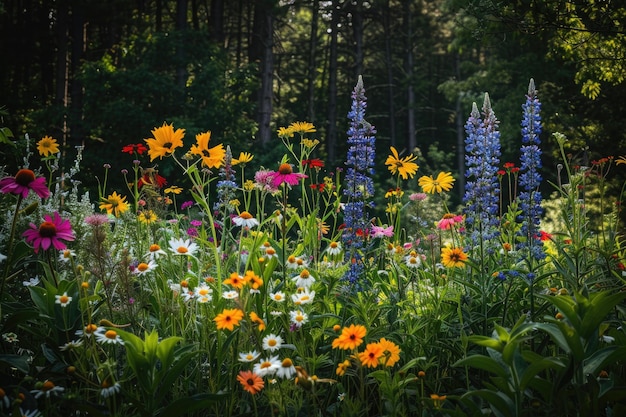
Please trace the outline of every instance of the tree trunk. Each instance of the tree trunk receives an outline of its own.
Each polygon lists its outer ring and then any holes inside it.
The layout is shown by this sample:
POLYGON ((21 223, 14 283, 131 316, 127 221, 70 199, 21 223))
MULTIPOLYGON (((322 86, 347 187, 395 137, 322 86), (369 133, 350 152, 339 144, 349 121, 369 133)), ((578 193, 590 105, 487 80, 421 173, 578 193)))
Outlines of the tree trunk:
POLYGON ((354 75, 356 79, 363 73, 363 20, 364 22, 363 13, 363 0, 357 0, 353 2, 353 7, 351 8, 353 36, 354 36, 354 75))
POLYGON ((387 75, 388 93, 389 128, 390 141, 390 145, 396 147, 396 135, 395 112, 394 98, 395 94, 394 89, 394 85, 393 68, 391 46, 392 38, 391 40, 392 34, 390 29, 391 15, 389 0, 387 0, 383 8, 383 22, 385 42, 385 59, 387 75))
POLYGON ((330 31, 329 61, 328 72, 329 91, 328 104, 328 122, 327 137, 328 159, 330 164, 334 165, 336 161, 337 125, 336 127, 337 117, 337 82, 338 60, 338 41, 339 19, 339 0, 332 0, 332 12, 330 31))
POLYGON ((82 127, 82 116, 83 88, 77 76, 79 69, 84 57, 86 38, 84 4, 81 0, 74 2, 72 9, 71 36, 72 40, 71 47, 70 78, 69 103, 70 109, 69 118, 70 132, 72 140, 75 145, 82 143, 84 137, 84 133, 82 127))
POLYGON ((312 12, 311 27, 309 45, 308 76, 308 112, 307 110, 308 119, 311 123, 315 123, 315 83, 317 66, 316 68, 317 44, 319 8, 319 1, 315 0, 312 4, 312 12))
POLYGON ((415 93, 413 85, 413 69, 414 65, 413 46, 413 33, 410 2, 404 2, 404 13, 406 40, 406 66, 405 70, 408 83, 407 84, 407 143, 409 152, 412 152, 417 147, 416 138, 415 104, 415 93))
POLYGON ((257 106, 256 120, 258 125, 257 139, 263 145, 268 143, 271 139, 271 130, 270 126, 273 100, 273 68, 274 64, 273 47, 273 37, 274 9, 272 1, 267 2, 259 1, 255 3, 253 31, 249 54, 252 62, 257 62, 259 67, 260 80, 261 82, 256 96, 257 106))
MULTIPOLYGON (((224 0, 212 0, 210 7, 210 16, 209 29, 211 38, 215 43, 221 47, 224 47, 224 42, 225 38, 224 33, 224 0)), ((239 33, 244 29, 239 25, 239 33)))
POLYGON ((186 62, 185 55, 185 34, 187 27, 187 22, 188 0, 177 0, 176 17, 176 30, 178 33, 179 37, 176 51, 177 61, 180 65, 176 69, 176 84, 180 91, 181 92, 185 90, 187 75, 185 63, 186 62))
POLYGON ((58 133, 61 137, 61 143, 66 144, 67 138, 66 123, 68 99, 69 64, 68 66, 69 54, 68 45, 70 44, 69 35, 69 5, 67 1, 59 1, 57 4, 57 12, 55 30, 57 48, 56 59, 56 70, 54 104, 62 109, 62 120, 56 120, 60 124, 56 127, 58 133))

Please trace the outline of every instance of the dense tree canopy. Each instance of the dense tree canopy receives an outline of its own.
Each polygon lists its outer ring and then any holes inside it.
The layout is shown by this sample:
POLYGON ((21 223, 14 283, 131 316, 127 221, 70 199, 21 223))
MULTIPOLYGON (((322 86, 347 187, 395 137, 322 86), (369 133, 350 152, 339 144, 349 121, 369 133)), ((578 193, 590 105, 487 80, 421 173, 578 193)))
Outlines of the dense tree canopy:
MULTIPOLYGON (((59 139, 70 156, 74 145, 98 146, 97 161, 87 161, 93 168, 118 157, 121 146, 148 138, 150 130, 166 121, 185 128, 190 135, 211 129, 214 140, 230 144, 236 152, 260 146, 268 149, 258 161, 269 166, 281 156, 271 153, 276 129, 298 119, 315 123, 329 165, 342 164, 350 90, 361 73, 369 96, 369 121, 376 126, 379 152, 384 155, 391 144, 403 152, 418 152, 423 173, 441 169, 462 173, 463 121, 468 117, 472 101, 480 102, 487 90, 501 124, 505 158, 515 158, 519 140, 520 103, 529 79, 534 78, 545 110, 546 140, 551 132, 561 131, 571 139, 571 151, 575 154, 588 147, 591 154, 626 149, 625 90, 626 11, 611 0, 564 0, 496 2, 485 0, 439 0, 435 1, 365 0, 232 0, 136 0, 132 1, 34 0, 6 0, 0 7, 0 55, 4 58, 0 73, 0 104, 7 108, 2 124, 18 134, 37 138, 47 134, 59 139)), ((20 164, 19 154, 6 147, 1 149, 10 165, 20 164)))

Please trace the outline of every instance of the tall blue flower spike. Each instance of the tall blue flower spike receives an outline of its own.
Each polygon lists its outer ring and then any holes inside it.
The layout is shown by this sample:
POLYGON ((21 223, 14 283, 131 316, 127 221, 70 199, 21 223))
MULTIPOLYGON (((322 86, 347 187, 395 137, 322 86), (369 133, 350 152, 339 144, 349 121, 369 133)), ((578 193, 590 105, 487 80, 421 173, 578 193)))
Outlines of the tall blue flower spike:
POLYGON ((362 77, 360 75, 352 94, 352 106, 348 116, 350 120, 350 126, 347 132, 349 148, 347 154, 345 184, 343 191, 346 201, 344 208, 344 218, 345 228, 342 235, 345 251, 345 256, 350 266, 349 270, 343 278, 351 285, 358 285, 364 268, 362 260, 362 251, 366 234, 369 228, 369 223, 367 209, 374 194, 374 184, 373 180, 375 151, 375 128, 365 120, 365 111, 367 106, 362 77))

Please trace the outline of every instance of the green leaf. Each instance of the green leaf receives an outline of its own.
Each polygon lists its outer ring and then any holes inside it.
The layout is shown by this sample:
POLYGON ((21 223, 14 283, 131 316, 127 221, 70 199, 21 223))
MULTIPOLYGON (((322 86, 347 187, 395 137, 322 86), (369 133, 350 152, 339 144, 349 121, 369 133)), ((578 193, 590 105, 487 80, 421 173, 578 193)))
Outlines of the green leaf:
POLYGON ((493 359, 487 356, 476 354, 460 360, 455 363, 454 366, 467 366, 475 368, 484 370, 495 374, 500 377, 504 378, 508 378, 508 371, 502 367, 500 363, 493 359))
POLYGON ((29 373, 29 369, 28 357, 14 354, 0 354, 0 362, 7 365, 12 368, 14 368, 25 374, 29 373))
POLYGON ((605 367, 625 358, 626 356, 626 346, 611 346, 599 350, 595 352, 588 358, 584 361, 584 374, 586 375, 590 374, 595 376, 605 367))
POLYGON ((190 412, 204 408, 223 399, 227 398, 227 394, 221 394, 206 393, 202 394, 198 394, 191 396, 177 399, 170 403, 157 414, 160 417, 177 417, 183 415, 188 415, 190 412))
POLYGON ((499 417, 515 416, 515 407, 512 399, 500 392, 496 392, 488 390, 478 390, 476 391, 471 391, 463 395, 461 398, 469 396, 476 396, 486 400, 494 414, 499 417))

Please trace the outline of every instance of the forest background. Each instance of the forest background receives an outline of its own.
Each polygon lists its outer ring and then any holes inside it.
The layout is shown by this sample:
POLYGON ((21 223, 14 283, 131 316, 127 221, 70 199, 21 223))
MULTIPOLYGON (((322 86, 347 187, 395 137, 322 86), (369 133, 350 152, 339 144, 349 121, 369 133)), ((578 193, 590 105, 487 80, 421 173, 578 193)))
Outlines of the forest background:
MULTIPOLYGON (((395 1, 391 0, 292 0, 5 0, 0 3, 0 102, 3 131, 16 145, 0 147, 8 172, 23 164, 27 133, 33 143, 48 134, 63 143, 62 166, 73 164, 77 146, 84 146, 84 187, 94 190, 104 162, 119 170, 122 147, 150 137, 150 131, 165 122, 187 130, 187 138, 211 129, 213 142, 230 145, 235 156, 241 151, 253 151, 256 165, 274 169, 279 161, 276 130, 295 121, 313 122, 322 145, 315 157, 323 158, 330 173, 345 160, 350 92, 362 73, 368 97, 368 121, 376 127, 379 158, 387 156, 389 146, 418 155, 421 174, 452 170, 458 180, 455 199, 460 202, 463 189, 465 123, 474 101, 480 105, 487 91, 500 124, 503 154, 501 161, 517 161, 520 139, 520 92, 526 91, 530 77, 535 80, 543 107, 545 178, 555 182, 557 145, 550 140, 551 132, 565 133, 573 160, 583 165, 596 158, 626 154, 626 8, 614 0, 516 0, 503 2, 484 0, 395 1)), ((168 161, 159 161, 158 171, 166 177, 174 171, 168 161)))

